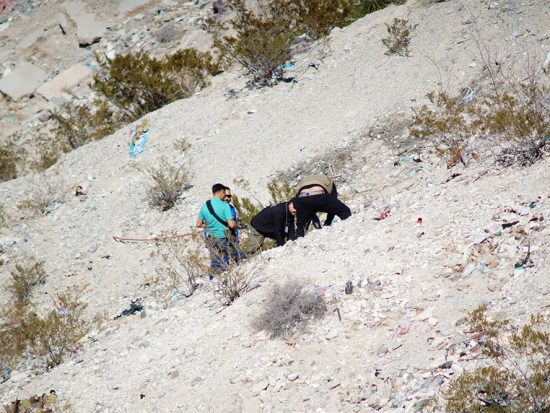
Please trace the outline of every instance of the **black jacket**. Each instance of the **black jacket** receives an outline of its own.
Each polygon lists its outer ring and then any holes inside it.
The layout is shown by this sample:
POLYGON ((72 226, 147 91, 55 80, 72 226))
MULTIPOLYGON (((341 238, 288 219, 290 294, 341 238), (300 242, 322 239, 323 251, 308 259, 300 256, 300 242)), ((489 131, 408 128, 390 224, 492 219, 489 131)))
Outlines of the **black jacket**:
POLYGON ((294 216, 291 215, 288 210, 288 203, 284 202, 276 205, 266 207, 261 211, 252 219, 251 224, 261 235, 275 240, 278 246, 284 245, 286 236, 290 239, 295 239, 295 225, 294 216))
POLYGON ((349 208, 337 198, 336 190, 331 194, 322 194, 303 197, 298 197, 293 200, 297 212, 296 219, 296 237, 300 237, 304 236, 305 228, 306 224, 313 218, 316 213, 321 212, 327 213, 327 217, 324 224, 325 226, 331 224, 334 217, 337 216, 341 219, 344 220, 351 216, 351 212, 349 208))

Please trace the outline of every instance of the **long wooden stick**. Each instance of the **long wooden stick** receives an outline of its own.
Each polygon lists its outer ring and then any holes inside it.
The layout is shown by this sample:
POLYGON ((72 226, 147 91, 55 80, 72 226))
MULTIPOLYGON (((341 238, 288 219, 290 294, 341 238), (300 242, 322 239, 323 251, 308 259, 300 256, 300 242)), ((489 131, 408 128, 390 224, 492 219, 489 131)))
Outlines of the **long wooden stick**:
POLYGON ((178 234, 167 236, 156 237, 148 238, 135 238, 131 237, 113 236, 113 240, 120 242, 152 242, 161 241, 169 239, 179 238, 183 237, 190 236, 197 233, 198 232, 189 232, 191 233, 178 234))

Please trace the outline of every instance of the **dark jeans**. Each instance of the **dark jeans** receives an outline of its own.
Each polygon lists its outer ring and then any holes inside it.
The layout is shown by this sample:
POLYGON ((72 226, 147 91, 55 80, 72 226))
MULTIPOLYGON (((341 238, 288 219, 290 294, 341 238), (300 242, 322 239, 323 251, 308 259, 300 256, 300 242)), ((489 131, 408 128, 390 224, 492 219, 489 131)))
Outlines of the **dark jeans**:
POLYGON ((207 235, 206 241, 206 245, 210 253, 211 265, 215 272, 223 272, 227 270, 231 264, 232 261, 238 264, 245 258, 244 253, 238 248, 237 244, 232 242, 226 238, 215 238, 207 235))

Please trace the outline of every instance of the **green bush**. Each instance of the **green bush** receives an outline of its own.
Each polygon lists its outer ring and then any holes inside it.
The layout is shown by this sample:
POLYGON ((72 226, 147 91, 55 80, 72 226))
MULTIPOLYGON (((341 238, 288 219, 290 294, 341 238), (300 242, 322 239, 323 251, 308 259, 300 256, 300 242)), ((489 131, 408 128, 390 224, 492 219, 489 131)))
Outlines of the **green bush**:
POLYGON ((375 0, 277 0, 277 7, 288 10, 297 26, 313 40, 316 40, 327 36, 334 27, 344 27, 367 14, 377 11, 383 8, 393 1, 375 0))
POLYGON ((292 40, 298 32, 294 22, 290 19, 290 15, 285 13, 286 9, 280 9, 274 4, 266 5, 262 13, 258 15, 248 9, 243 0, 235 0, 231 6, 234 12, 234 18, 229 22, 225 22, 217 18, 212 18, 207 21, 206 28, 214 36, 214 47, 218 49, 226 64, 230 64, 235 61, 242 65, 246 70, 251 79, 247 84, 252 87, 272 86, 282 79, 283 74, 282 65, 292 57, 290 48, 292 40))
POLYGON ((129 123, 176 100, 189 97, 208 84, 208 76, 218 74, 221 68, 209 52, 200 52, 195 49, 184 49, 161 58, 152 57, 146 52, 130 53, 118 55, 112 60, 98 58, 100 69, 91 84, 92 88, 100 93, 107 102, 117 108, 124 122, 129 123))
POLYGON ((391 3, 397 3, 402 1, 382 0, 275 0, 269 3, 261 3, 259 12, 254 12, 247 8, 244 0, 235 0, 231 5, 233 16, 228 22, 222 17, 214 17, 206 21, 205 29, 214 36, 214 44, 226 64, 237 62, 245 68, 250 78, 247 86, 254 87, 273 86, 284 77, 282 66, 292 58, 291 46, 296 36, 305 33, 313 41, 327 36, 333 27, 344 27, 366 14, 380 9, 391 3))
POLYGON ((521 412, 548 412, 550 408, 550 335, 547 331, 547 325, 543 316, 532 316, 530 322, 521 327, 515 326, 508 321, 491 321, 486 316, 486 307, 480 307, 469 314, 466 320, 470 327, 470 331, 480 334, 482 354, 486 358, 483 365, 470 372, 465 372, 452 382, 444 394, 443 404, 447 413, 478 412, 510 413, 521 412))

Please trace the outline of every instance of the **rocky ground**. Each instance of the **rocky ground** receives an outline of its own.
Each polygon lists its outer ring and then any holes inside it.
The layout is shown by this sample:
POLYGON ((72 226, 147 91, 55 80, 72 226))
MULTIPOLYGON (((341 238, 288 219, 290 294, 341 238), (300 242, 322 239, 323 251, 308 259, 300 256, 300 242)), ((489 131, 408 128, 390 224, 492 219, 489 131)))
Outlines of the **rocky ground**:
MULTIPOLYGON (((82 349, 48 373, 32 362, 20 366, 0 388, 1 403, 53 388, 79 412, 182 411, 422 411, 427 399, 474 362, 479 347, 455 322, 482 303, 488 305, 492 317, 525 321, 532 312, 549 313, 548 245, 550 236, 546 223, 550 206, 548 158, 529 168, 497 168, 492 155, 483 155, 464 166, 447 169, 445 162, 433 154, 432 146, 409 140, 406 126, 411 106, 422 103, 426 93, 442 85, 452 91, 483 84, 478 47, 471 34, 480 34, 492 51, 517 62, 527 49, 543 63, 549 48, 550 9, 542 2, 506 2, 450 1, 429 5, 419 1, 385 9, 331 34, 329 41, 301 54, 295 62, 297 83, 283 83, 272 89, 248 90, 237 69, 214 79, 211 87, 148 115, 152 137, 138 160, 128 159, 129 128, 63 156, 60 162, 41 175, 23 177, 0 185, 0 195, 9 221, 0 230, 3 283, 16 260, 32 255, 45 261, 49 279, 38 291, 42 297, 72 285, 89 285, 82 298, 88 303, 90 315, 105 310, 111 319, 138 297, 146 306, 140 314, 109 321, 83 341, 82 349), (192 298, 169 301, 168 308, 153 298, 145 280, 160 265, 150 245, 114 243, 113 234, 149 236, 172 230, 184 232, 192 225, 213 181, 223 181, 238 194, 266 200, 265 184, 282 173, 293 180, 310 171, 324 171, 335 177, 342 195, 355 214, 349 219, 263 254, 244 264, 242 270, 259 286, 225 308, 211 283, 204 281, 192 298), (272 340, 250 327, 272 286, 296 278, 324 295, 331 312, 291 340, 272 340), (151 182, 141 169, 157 164, 162 155, 175 165, 188 164, 193 186, 174 209, 160 213, 148 207, 144 192, 151 182), (381 39, 393 17, 406 17, 417 26, 411 41, 411 58, 385 57, 381 39), (46 215, 31 216, 16 205, 42 191, 54 195, 46 215), (74 187, 83 182, 91 187, 87 197, 74 197, 74 187), (178 152, 173 145, 184 137, 192 144, 188 152, 178 152), (528 247, 533 266, 516 266, 526 255, 528 247), (352 295, 343 293, 347 280, 355 285, 352 295)), ((107 47, 102 40, 93 47, 107 47)))

